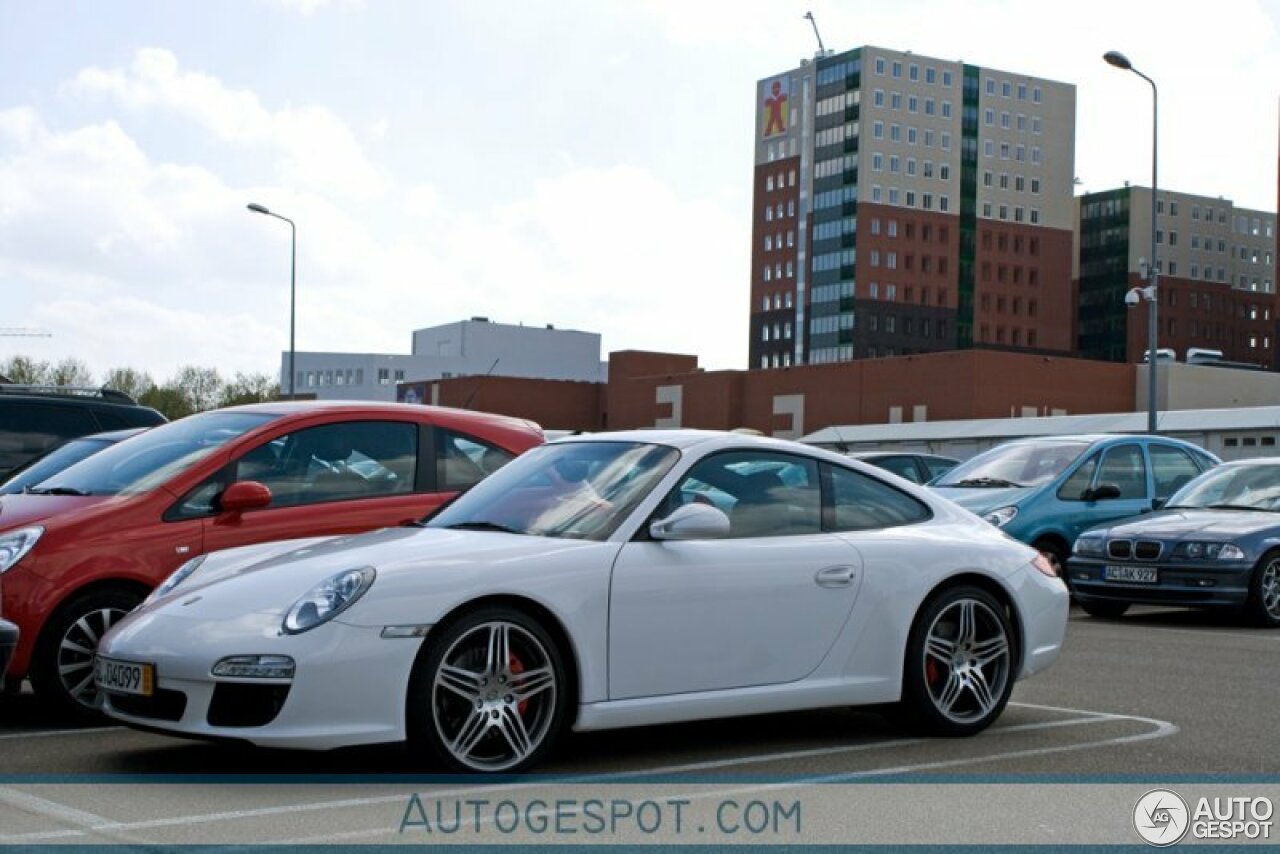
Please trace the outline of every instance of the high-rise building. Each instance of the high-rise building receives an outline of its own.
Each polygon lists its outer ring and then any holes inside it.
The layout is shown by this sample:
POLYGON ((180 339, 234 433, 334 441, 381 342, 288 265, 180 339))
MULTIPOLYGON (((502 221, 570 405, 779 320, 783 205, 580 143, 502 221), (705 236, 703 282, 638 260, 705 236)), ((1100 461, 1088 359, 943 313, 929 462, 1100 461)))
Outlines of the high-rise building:
MULTIPOLYGON (((1236 207, 1230 200, 1158 190, 1156 200, 1156 241, 1159 301, 1157 347, 1172 350, 1182 359, 1191 348, 1221 352, 1222 359, 1276 369, 1276 214, 1236 207)), ((1140 362, 1148 348, 1149 320, 1145 305, 1126 310, 1126 292, 1146 285, 1146 265, 1151 256, 1151 188, 1133 186, 1084 195, 1077 200, 1079 223, 1079 352, 1084 358, 1140 362)))
POLYGON ((757 83, 749 368, 767 368, 976 347, 1069 354, 1075 347, 1072 259, 1075 89, 1073 85, 869 46, 838 54, 826 54, 757 83))

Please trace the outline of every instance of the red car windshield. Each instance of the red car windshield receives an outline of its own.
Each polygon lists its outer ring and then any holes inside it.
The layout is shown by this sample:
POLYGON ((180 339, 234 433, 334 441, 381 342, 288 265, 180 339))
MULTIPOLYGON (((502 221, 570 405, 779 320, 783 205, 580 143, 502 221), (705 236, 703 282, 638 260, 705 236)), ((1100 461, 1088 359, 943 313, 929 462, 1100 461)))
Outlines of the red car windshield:
POLYGON ((52 476, 29 491, 36 494, 127 496, 150 491, 189 468, 224 444, 277 417, 271 414, 234 412, 210 412, 190 416, 158 427, 101 451, 52 476))

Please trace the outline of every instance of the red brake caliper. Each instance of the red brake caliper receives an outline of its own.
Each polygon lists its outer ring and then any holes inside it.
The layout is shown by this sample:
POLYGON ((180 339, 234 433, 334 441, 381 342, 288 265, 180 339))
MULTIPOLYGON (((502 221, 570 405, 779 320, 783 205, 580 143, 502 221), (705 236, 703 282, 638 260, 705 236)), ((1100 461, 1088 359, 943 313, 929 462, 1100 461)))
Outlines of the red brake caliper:
POLYGON ((939 677, 937 664, 933 658, 926 659, 926 676, 927 682, 931 685, 935 684, 939 677))
MULTIPOLYGON (((512 652, 509 657, 509 672, 514 675, 522 673, 525 669, 519 658, 512 652)), ((521 700, 517 705, 517 711, 523 717, 530 700, 521 700)))

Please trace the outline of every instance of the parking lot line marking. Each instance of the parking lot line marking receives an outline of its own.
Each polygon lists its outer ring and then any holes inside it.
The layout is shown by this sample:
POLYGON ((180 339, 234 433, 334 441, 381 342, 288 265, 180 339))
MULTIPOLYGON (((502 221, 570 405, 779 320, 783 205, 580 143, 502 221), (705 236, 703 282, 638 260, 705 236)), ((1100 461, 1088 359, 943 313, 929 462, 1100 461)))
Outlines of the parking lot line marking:
POLYGON ((46 730, 0 734, 0 740, 5 740, 25 738, 34 738, 69 735, 90 734, 126 729, 122 726, 108 726, 107 727, 79 728, 52 730, 46 730))
MULTIPOLYGON (((0 788, 0 802, 23 811, 53 818, 83 828, 90 829, 112 823, 104 817, 37 796, 28 792, 5 786, 0 788)), ((73 835, 82 831, 68 831, 63 834, 73 835)))
MULTIPOLYGON (((991 728, 987 734, 994 736, 1081 724, 1129 720, 1154 725, 1157 729, 1142 734, 1046 748, 1037 748, 910 766, 875 769, 772 785, 802 785, 868 776, 901 774, 916 770, 924 770, 1077 750, 1162 737, 1176 733, 1179 729, 1170 722, 1137 716, 1037 704, 1010 702, 1011 706, 1075 714, 1077 718, 991 728)), ((353 798, 162 818, 130 822, 109 822, 71 833, 59 832, 57 836, 86 835, 88 830, 100 832, 132 831, 240 820, 257 817, 369 806, 402 802, 404 794, 353 798)), ((633 771, 615 772, 556 780, 558 784, 607 782, 612 778, 630 779, 676 773, 828 755, 836 755, 924 743, 930 739, 913 738, 854 745, 840 745, 796 751, 785 751, 678 764, 633 771)), ((433 792, 433 797, 452 797, 483 792, 513 791, 547 785, 541 781, 493 786, 483 785, 433 792)), ((36 832, 0 838, 5 843, 53 838, 49 832, 36 832)), ((766 789, 770 786, 755 786, 751 791, 766 789)), ((147 785, 144 778, 138 785, 147 785)))
MULTIPOLYGON (((791 781, 744 786, 694 793, 679 793, 686 800, 698 800, 773 791, 873 777, 901 775, 916 772, 1072 751, 1163 738, 1177 733, 1179 728, 1170 722, 1151 718, 1110 713, 1097 713, 1036 704, 1019 704, 1024 707, 1049 710, 1081 712, 1088 715, 1088 719, 1076 719, 1000 728, 1001 733, 1101 721, 1134 720, 1155 725, 1155 729, 1147 732, 1069 745, 1024 749, 983 756, 937 761, 803 778, 791 781)), ((277 841, 273 844, 298 845, 312 844, 328 840, 334 842, 399 834, 399 829, 385 825, 378 828, 327 834, 321 837, 300 837, 277 841)))

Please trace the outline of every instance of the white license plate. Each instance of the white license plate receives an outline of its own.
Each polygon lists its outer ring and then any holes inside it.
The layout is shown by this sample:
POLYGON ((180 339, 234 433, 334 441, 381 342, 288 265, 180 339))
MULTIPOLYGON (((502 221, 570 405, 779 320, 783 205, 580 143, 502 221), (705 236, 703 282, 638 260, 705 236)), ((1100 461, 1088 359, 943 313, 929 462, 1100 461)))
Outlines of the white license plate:
POLYGON ((1158 571, 1156 567, 1129 566, 1115 565, 1107 565, 1104 569, 1104 578, 1109 581, 1150 584, 1158 584, 1158 571))
POLYGON ((128 662, 100 657, 94 659, 94 675, 95 683, 99 689, 111 692, 143 696, 151 696, 155 691, 154 664, 128 662))

